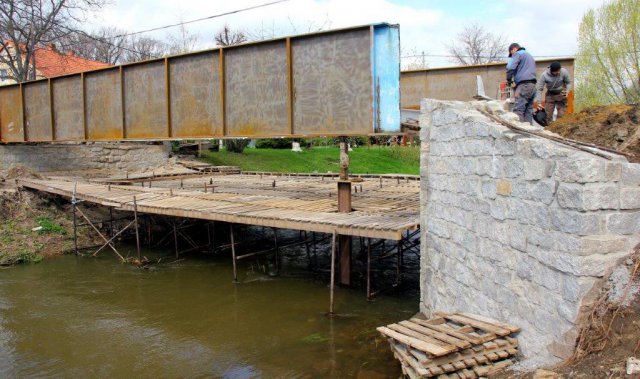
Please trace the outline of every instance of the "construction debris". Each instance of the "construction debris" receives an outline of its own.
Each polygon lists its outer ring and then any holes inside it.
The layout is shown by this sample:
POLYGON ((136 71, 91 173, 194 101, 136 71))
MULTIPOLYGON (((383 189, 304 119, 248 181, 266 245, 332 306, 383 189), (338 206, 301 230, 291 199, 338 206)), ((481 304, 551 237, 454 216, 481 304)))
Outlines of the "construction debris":
POLYGON ((487 318, 466 313, 456 313, 452 314, 437 312, 435 317, 427 320, 414 317, 409 320, 377 328, 382 335, 388 338, 394 355, 401 363, 403 373, 411 378, 478 378, 490 375, 513 363, 513 359, 518 353, 518 344, 515 334, 519 332, 520 328, 487 318))
POLYGON ((211 164, 205 162, 188 160, 180 160, 176 163, 189 169, 201 172, 215 173, 235 174, 239 174, 241 170, 238 166, 219 166, 211 164))
POLYGON ((634 357, 629 357, 627 361, 626 368, 626 373, 627 375, 640 374, 640 359, 638 359, 634 357))

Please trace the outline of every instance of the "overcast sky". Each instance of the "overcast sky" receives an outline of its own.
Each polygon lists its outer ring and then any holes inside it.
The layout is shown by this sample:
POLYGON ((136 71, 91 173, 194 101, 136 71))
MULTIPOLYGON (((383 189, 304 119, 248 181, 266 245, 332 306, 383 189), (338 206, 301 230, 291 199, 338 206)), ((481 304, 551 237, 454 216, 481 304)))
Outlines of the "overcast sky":
MULTIPOLYGON (((212 35, 226 23, 233 28, 248 30, 250 33, 280 36, 303 33, 321 28, 330 29, 380 22, 399 23, 401 31, 401 43, 404 55, 424 52, 430 55, 448 55, 446 44, 450 43, 465 25, 476 22, 494 33, 504 35, 509 42, 518 42, 525 47, 535 56, 558 56, 573 55, 577 49, 576 39, 581 18, 587 9, 600 6, 604 0, 507 0, 501 1, 421 0, 289 0, 283 3, 205 21, 189 24, 188 31, 198 35, 199 48, 207 48, 215 46, 212 35)), ((131 31, 136 31, 227 12, 269 2, 273 0, 240 0, 230 1, 208 0, 113 0, 87 25, 89 29, 107 25, 131 31)), ((427 63, 432 67, 453 64, 448 57, 426 57, 427 63)), ((166 38, 169 33, 178 31, 174 28, 150 34, 158 38, 166 38)))

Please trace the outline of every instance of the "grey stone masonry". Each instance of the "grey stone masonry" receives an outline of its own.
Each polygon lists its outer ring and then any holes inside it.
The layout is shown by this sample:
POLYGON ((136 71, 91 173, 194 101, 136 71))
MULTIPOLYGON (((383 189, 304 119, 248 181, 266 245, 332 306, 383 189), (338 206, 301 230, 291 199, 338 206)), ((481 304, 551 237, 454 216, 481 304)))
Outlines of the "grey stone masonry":
POLYGON ((585 314, 603 279, 640 241, 640 164, 631 164, 623 157, 613 154, 608 159, 544 138, 514 131, 480 113, 478 107, 528 130, 542 130, 521 123, 498 102, 447 102, 424 99, 421 105, 421 223, 423 227, 421 271, 421 311, 428 315, 435 310, 472 312, 523 327, 519 339, 525 367, 554 362, 567 357, 573 352, 578 332, 576 325, 585 314))
POLYGON ((171 146, 166 143, 156 144, 127 142, 123 143, 106 143, 41 144, 31 145, 0 145, 0 175, 6 174, 13 166, 23 166, 39 172, 81 171, 86 170, 110 172, 117 171, 141 171, 165 165, 168 161, 171 146))

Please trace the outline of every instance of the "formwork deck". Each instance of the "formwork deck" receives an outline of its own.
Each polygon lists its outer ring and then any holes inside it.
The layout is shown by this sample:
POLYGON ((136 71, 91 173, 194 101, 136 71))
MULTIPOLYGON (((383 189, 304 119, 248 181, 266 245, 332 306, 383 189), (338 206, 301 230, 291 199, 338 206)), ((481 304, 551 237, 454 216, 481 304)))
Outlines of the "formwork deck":
POLYGON ((143 213, 289 229, 383 239, 400 240, 404 232, 417 229, 419 225, 419 180, 392 178, 367 178, 353 184, 352 203, 354 211, 350 213, 337 213, 337 178, 237 174, 233 175, 207 175, 185 178, 164 178, 152 181, 126 185, 114 185, 74 181, 68 178, 32 179, 22 179, 18 182, 21 186, 70 198, 75 194, 77 199, 126 211, 134 211, 134 195, 138 213, 143 213))

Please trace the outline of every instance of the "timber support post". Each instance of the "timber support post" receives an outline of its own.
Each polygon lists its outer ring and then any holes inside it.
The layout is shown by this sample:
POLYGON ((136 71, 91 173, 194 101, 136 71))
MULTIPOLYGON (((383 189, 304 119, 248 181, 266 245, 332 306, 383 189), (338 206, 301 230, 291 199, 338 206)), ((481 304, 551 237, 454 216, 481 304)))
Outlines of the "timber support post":
MULTIPOLYGON (((344 139, 340 144, 340 179, 337 184, 338 188, 338 211, 342 213, 348 213, 352 212, 352 185, 348 175, 349 160, 348 151, 348 146, 344 139)), ((351 286, 351 247, 352 237, 339 234, 338 241, 340 256, 340 284, 344 286, 351 286)))
POLYGON ((371 292, 371 238, 367 238, 367 266, 366 287, 366 297, 368 301, 372 299, 371 292))
POLYGON ((236 283, 238 282, 237 277, 237 263, 235 246, 234 239, 233 227, 233 223, 230 223, 230 242, 232 255, 233 265, 233 282, 236 283))
POLYGON ((73 230, 74 252, 76 256, 78 255, 77 236, 77 224, 76 205, 77 201, 76 196, 76 192, 77 182, 74 183, 74 188, 72 198, 73 223, 73 230))
POLYGON ((137 250, 138 262, 140 264, 142 263, 142 259, 140 245, 139 230, 138 221, 137 202, 135 194, 133 197, 134 213, 134 224, 136 239, 136 246, 137 250))
POLYGON ((335 279, 335 266, 336 244, 336 231, 334 230, 332 234, 332 240, 330 273, 330 299, 329 316, 334 316, 334 301, 335 279))
POLYGON ((177 229, 175 221, 176 220, 172 221, 173 233, 174 239, 174 243, 175 257, 177 258, 179 257, 178 242, 177 229))

